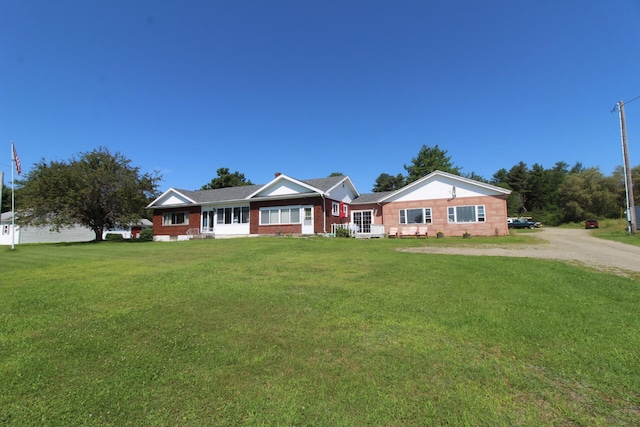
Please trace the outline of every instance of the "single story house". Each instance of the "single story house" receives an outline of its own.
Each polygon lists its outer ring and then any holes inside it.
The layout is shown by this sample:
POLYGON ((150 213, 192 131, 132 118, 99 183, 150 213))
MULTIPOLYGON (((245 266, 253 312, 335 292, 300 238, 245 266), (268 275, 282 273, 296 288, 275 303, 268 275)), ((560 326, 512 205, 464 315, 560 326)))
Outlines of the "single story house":
POLYGON ((506 189, 441 171, 434 172, 396 191, 360 194, 348 176, 340 176, 302 181, 277 172, 272 182, 262 185, 251 185, 210 190, 191 191, 170 188, 147 206, 153 210, 154 239, 159 241, 184 240, 198 236, 229 237, 290 234, 295 235, 333 234, 337 227, 349 226, 363 234, 394 235, 417 226, 434 236, 438 230, 447 235, 461 235, 466 232, 483 236, 508 234, 506 197, 511 193, 506 189))
POLYGON ((154 211, 153 220, 154 239, 163 241, 188 239, 194 236, 230 237, 285 234, 306 235, 324 234, 331 229, 333 224, 348 224, 348 206, 359 194, 348 176, 343 176, 306 180, 298 180, 278 172, 272 181, 264 185, 252 185, 197 191, 182 190, 170 188, 147 206, 154 211))

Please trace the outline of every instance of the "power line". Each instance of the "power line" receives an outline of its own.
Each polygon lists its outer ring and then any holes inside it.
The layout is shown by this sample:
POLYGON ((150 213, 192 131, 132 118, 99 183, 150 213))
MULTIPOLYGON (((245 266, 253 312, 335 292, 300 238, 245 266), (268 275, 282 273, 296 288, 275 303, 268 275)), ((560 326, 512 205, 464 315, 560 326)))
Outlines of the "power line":
POLYGON ((618 110, 620 103, 625 104, 625 105, 630 103, 636 100, 640 99, 640 96, 634 98, 629 101, 625 102, 621 101, 618 103, 616 103, 611 111, 611 113, 615 112, 618 110))

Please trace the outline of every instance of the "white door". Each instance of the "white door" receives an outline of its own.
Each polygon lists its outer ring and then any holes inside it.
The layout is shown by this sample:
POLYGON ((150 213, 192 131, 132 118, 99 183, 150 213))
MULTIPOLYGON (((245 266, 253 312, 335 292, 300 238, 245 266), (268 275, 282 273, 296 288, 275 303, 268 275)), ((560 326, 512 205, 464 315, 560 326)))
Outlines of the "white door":
POLYGON ((372 211, 368 210, 368 211, 352 211, 353 218, 353 222, 357 227, 357 231, 364 233, 371 233, 372 215, 372 211))
POLYGON ((201 232, 205 233, 214 231, 214 221, 215 209, 210 209, 212 210, 207 209, 202 212, 202 219, 201 232))
POLYGON ((302 208, 302 227, 301 234, 314 234, 313 208, 312 206, 306 206, 302 208))

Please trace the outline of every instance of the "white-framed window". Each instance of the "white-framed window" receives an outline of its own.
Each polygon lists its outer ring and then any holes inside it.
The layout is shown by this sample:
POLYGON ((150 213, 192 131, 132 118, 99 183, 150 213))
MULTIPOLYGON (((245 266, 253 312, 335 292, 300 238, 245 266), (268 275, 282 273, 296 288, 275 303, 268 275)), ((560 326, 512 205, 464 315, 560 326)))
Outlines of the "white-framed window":
POLYGON ((226 224, 242 224, 249 223, 250 214, 250 210, 248 206, 242 207, 234 207, 216 208, 217 224, 221 225, 226 224))
POLYGON ((260 208, 260 225, 287 224, 301 224, 300 213, 300 206, 295 207, 282 207, 260 208))
POLYGON ((164 212, 163 215, 163 225, 189 225, 189 216, 188 212, 164 212))
POLYGON ((332 202, 332 215, 335 216, 339 216, 340 212, 340 206, 338 202, 332 202))
POLYGON ((471 205, 469 206, 462 206, 448 207, 448 223, 460 223, 481 222, 485 222, 485 205, 471 205))
POLYGON ((407 209, 399 209, 399 220, 400 224, 432 224, 432 212, 431 208, 409 208, 407 209))

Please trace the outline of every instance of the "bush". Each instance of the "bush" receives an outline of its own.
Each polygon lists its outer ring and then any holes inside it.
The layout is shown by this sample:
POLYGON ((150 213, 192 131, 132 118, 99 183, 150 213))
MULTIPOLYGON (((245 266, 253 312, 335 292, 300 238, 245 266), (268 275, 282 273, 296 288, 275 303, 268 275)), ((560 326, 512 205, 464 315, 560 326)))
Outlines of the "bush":
POLYGON ((110 242, 123 241, 124 239, 123 235, 118 233, 107 233, 106 236, 105 240, 110 242))
POLYGON ((139 240, 142 241, 152 241, 153 239, 153 229, 151 228, 142 229, 139 235, 139 240))
POLYGON ((347 238, 350 237, 350 234, 348 229, 346 228, 338 228, 335 233, 336 237, 343 237, 347 238))

